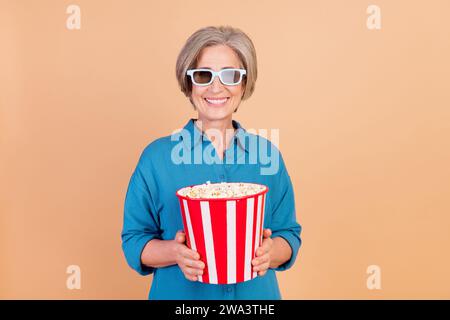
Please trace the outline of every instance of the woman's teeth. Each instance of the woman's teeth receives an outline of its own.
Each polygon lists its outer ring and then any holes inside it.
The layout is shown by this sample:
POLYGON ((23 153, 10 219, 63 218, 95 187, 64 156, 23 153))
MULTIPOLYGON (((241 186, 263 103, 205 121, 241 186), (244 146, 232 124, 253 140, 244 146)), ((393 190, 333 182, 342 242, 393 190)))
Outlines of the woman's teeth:
POLYGON ((218 105, 224 104, 228 99, 229 98, 217 99, 211 99, 205 98, 206 101, 211 104, 218 105))

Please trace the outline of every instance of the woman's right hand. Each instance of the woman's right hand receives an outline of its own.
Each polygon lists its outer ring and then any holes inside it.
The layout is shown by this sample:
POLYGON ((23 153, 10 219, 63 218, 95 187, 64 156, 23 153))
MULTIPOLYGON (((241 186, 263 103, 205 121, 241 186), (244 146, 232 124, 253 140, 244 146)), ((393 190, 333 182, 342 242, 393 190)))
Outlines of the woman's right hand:
POLYGON ((205 264, 200 260, 200 256, 198 252, 192 250, 186 246, 186 234, 182 231, 177 231, 175 238, 175 244, 174 248, 175 256, 175 260, 178 265, 186 278, 191 281, 198 281, 198 276, 203 274, 203 269, 205 268, 205 264))

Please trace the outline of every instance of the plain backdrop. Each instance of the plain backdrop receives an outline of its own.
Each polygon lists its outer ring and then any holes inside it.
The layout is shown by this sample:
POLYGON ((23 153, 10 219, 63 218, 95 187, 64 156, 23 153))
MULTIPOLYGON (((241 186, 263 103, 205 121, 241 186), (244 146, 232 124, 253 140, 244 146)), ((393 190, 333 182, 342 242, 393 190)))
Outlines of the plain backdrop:
POLYGON ((59 0, 26 1, 0 0, 0 298, 83 299, 146 299, 152 277, 141 277, 127 266, 121 248, 121 234, 124 198, 130 177, 145 146, 158 137, 168 135, 196 115, 178 87, 175 77, 175 60, 188 36, 203 26, 225 24, 240 28, 253 39, 257 51, 259 74, 254 95, 241 105, 234 117, 246 128, 280 130, 280 147, 294 186, 298 222, 303 226, 303 242, 295 267, 277 275, 284 299, 343 299, 450 298, 450 211, 450 61, 450 2, 446 0, 389 1, 385 0, 306 1, 231 0, 222 2, 202 0, 153 1, 59 0), (66 26, 67 8, 72 3, 81 8, 81 30, 69 30, 66 26), (81 290, 69 290, 66 286, 68 265, 78 265, 81 269, 81 290), (381 7, 381 30, 369 30, 366 25, 368 5, 381 7), (366 284, 367 268, 372 265, 380 266, 381 290, 369 290, 366 284))

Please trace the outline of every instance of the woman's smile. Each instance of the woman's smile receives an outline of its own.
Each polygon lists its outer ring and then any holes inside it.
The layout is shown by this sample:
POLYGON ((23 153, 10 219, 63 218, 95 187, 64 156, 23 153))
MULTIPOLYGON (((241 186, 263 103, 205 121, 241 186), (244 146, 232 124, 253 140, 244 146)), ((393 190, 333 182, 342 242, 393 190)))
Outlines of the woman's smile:
POLYGON ((208 97, 203 99, 207 102, 207 103, 209 106, 216 107, 224 106, 227 102, 229 99, 229 97, 222 97, 218 98, 208 97))

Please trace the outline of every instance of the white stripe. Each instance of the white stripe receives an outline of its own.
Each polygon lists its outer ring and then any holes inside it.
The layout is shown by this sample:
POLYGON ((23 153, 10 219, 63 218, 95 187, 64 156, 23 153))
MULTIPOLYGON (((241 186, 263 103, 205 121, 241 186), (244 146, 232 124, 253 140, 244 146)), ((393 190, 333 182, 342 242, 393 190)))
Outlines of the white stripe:
POLYGON ((263 233, 264 231, 264 224, 265 208, 265 194, 264 194, 260 197, 262 197, 261 216, 261 221, 262 219, 261 225, 263 233))
POLYGON ((227 283, 236 283, 236 201, 227 201, 227 283))
POLYGON ((247 205, 246 228, 245 251, 244 277, 244 281, 251 280, 251 272, 252 264, 251 266, 252 254, 252 249, 253 227, 254 204, 254 198, 247 198, 247 205))
MULTIPOLYGON (((261 205, 262 195, 258 196, 257 209, 257 222, 256 226, 255 243, 255 254, 257 249, 259 246, 260 240, 260 236, 261 218, 261 205)), ((253 274, 253 278, 257 276, 257 272, 254 272, 253 274)))
POLYGON ((208 201, 200 201, 201 208, 202 220, 204 232, 205 239, 206 255, 208 268, 209 278, 209 283, 216 284, 218 283, 217 276, 215 256, 213 239, 211 221, 210 214, 209 205, 208 201))
MULTIPOLYGON (((190 217, 190 215, 187 202, 184 198, 183 200, 183 202, 185 213, 187 226, 188 228, 188 233, 192 250, 197 251, 196 246, 192 225, 190 217)), ((202 277, 200 274, 198 277, 200 282, 203 282, 202 277)))

